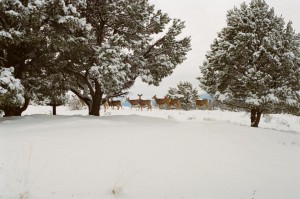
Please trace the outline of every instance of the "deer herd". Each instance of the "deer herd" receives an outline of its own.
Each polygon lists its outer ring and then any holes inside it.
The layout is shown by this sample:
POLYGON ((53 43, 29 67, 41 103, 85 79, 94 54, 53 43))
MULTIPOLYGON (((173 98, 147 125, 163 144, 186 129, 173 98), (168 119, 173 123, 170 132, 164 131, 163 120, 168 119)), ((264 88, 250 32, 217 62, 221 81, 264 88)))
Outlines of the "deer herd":
MULTIPOLYGON (((173 108, 178 109, 180 108, 180 101, 177 99, 170 99, 172 98, 166 96, 163 98, 157 98, 155 94, 152 99, 154 99, 155 102, 159 109, 161 109, 165 106, 168 110, 169 109, 173 108)), ((151 100, 147 100, 141 99, 142 95, 143 94, 138 94, 138 99, 131 99, 128 97, 126 97, 126 101, 131 105, 131 111, 133 107, 134 107, 142 111, 144 107, 148 109, 146 110, 152 110, 152 107, 151 100)), ((111 98, 104 103, 104 111, 106 111, 110 106, 113 110, 115 106, 118 110, 122 108, 121 101, 119 100, 114 100, 111 98)), ((203 106, 204 106, 207 111, 209 108, 209 101, 206 99, 199 99, 195 98, 195 104, 197 109, 199 109, 203 106)))

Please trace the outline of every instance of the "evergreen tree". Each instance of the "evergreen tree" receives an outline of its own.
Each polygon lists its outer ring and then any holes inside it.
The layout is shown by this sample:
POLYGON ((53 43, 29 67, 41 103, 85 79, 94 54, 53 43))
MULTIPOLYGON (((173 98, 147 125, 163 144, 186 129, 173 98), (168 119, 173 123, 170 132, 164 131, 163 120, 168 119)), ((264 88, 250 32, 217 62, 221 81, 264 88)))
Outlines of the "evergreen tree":
POLYGON ((172 99, 179 99, 180 103, 182 109, 187 110, 195 109, 195 99, 198 98, 198 92, 196 88, 193 88, 192 84, 189 82, 180 82, 177 86, 177 88, 169 88, 167 96, 171 98, 172 99))
POLYGON ((109 98, 121 95, 134 84, 135 80, 139 77, 145 82, 149 84, 158 85, 161 80, 172 73, 176 66, 184 61, 186 54, 190 48, 190 38, 176 39, 184 27, 184 23, 178 19, 173 19, 168 30, 165 30, 171 19, 159 10, 155 11, 154 6, 149 4, 147 0, 87 0, 86 7, 80 8, 82 14, 92 26, 93 36, 89 40, 90 47, 85 48, 86 56, 77 63, 68 65, 65 71, 65 75, 71 83, 71 90, 89 106, 89 114, 98 116, 100 105, 107 99, 103 99, 103 97, 109 98))
POLYGON ((242 108, 251 112, 251 126, 257 127, 262 113, 274 110, 274 107, 284 107, 288 106, 299 107, 299 103, 300 87, 299 83, 300 75, 300 60, 299 53, 300 51, 299 34, 295 34, 290 21, 286 26, 282 17, 279 17, 274 14, 274 9, 269 7, 263 0, 252 0, 248 6, 246 3, 241 4, 240 8, 236 7, 228 12, 227 17, 227 26, 221 30, 217 37, 212 44, 210 52, 206 55, 206 59, 201 69, 203 77, 199 78, 201 83, 201 87, 209 93, 215 94, 217 100, 221 101, 229 106, 242 108))
POLYGON ((13 66, 10 68, 6 68, 0 69, 0 110, 4 110, 5 116, 13 116, 8 114, 12 112, 10 112, 10 109, 21 106, 24 102, 25 101, 24 96, 24 88, 19 79, 14 78, 13 74, 14 70, 13 66))
POLYGON ((2 0, 0 4, 0 69, 14 67, 14 77, 20 80, 25 89, 25 98, 24 103, 20 106, 12 107, 6 110, 4 114, 13 115, 20 115, 27 107, 34 91, 39 90, 40 80, 45 81, 38 77, 47 72, 58 73, 57 66, 62 67, 68 63, 66 54, 70 51, 68 47, 75 46, 80 46, 86 42, 86 36, 89 32, 89 26, 85 23, 85 19, 81 18, 75 7, 70 4, 66 5, 64 0, 2 0), (64 63, 61 58, 61 57, 64 57, 64 63))
MULTIPOLYGON (((8 68, 13 67, 15 72, 13 74, 16 79, 20 79, 22 84, 26 88, 28 83, 23 81, 24 78, 23 75, 28 61, 31 60, 29 56, 34 50, 34 45, 38 43, 39 37, 38 35, 35 36, 31 33, 36 29, 33 25, 36 18, 32 17, 30 22, 28 16, 30 11, 25 8, 27 7, 21 3, 25 3, 25 1, 5 0, 0 2, 0 45, 0 69, 8 68)), ((16 106, 2 106, 1 109, 5 112, 5 116, 21 115, 21 112, 27 108, 29 101, 28 95, 26 91, 25 94, 25 99, 22 104, 16 104, 12 103, 16 106)), ((30 13, 36 13, 33 8, 30 13)))
POLYGON ((59 106, 63 105, 67 100, 66 94, 68 90, 68 86, 64 84, 66 83, 63 79, 60 74, 43 74, 40 78, 43 80, 39 80, 40 84, 36 89, 34 92, 34 96, 33 99, 39 104, 47 105, 52 107, 53 112, 52 110, 53 115, 56 115, 56 107, 59 106))
POLYGON ((173 69, 185 59, 185 55, 190 48, 190 38, 176 39, 184 27, 184 23, 177 19, 173 20, 168 30, 164 30, 171 20, 168 16, 160 11, 155 11, 154 6, 150 5, 147 0, 119 0, 115 1, 107 0, 90 0, 84 1, 66 0, 2 0, 0 4, 0 69, 14 67, 14 77, 20 80, 25 89, 25 99, 23 105, 10 109, 9 115, 20 115, 27 107, 32 96, 43 90, 40 86, 47 85, 40 81, 49 81, 39 78, 45 74, 61 74, 72 91, 87 104, 91 115, 99 115, 100 104, 104 101, 102 96, 111 97, 121 95, 127 89, 131 87, 137 77, 141 77, 143 81, 157 86, 161 80, 172 73, 173 69))

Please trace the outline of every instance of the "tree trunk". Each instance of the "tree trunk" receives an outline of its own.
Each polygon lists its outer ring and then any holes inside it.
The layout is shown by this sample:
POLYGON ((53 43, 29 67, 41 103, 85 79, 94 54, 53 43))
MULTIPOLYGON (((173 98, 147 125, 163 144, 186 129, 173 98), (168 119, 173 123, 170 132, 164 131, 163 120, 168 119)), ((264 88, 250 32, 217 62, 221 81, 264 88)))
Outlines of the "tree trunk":
MULTIPOLYGON (((75 94, 83 101, 85 102, 88 107, 89 111, 89 115, 100 116, 100 108, 102 100, 103 94, 101 87, 98 81, 95 81, 95 92, 90 92, 91 98, 90 97, 86 97, 83 95, 77 90, 73 88, 70 88, 71 91, 75 94)), ((91 89, 93 88, 88 88, 91 89)))
POLYGON ((100 108, 100 103, 98 104, 99 103, 94 103, 95 102, 97 101, 93 100, 93 103, 90 109, 89 111, 89 115, 98 116, 100 116, 100 110, 99 112, 100 108))
POLYGON ((258 123, 259 124, 262 112, 263 111, 257 108, 252 108, 251 111, 251 119, 250 117, 251 121, 251 127, 258 127, 258 123))
POLYGON ((63 105, 63 103, 57 103, 56 100, 51 100, 54 102, 48 103, 45 105, 52 106, 52 114, 55 115, 56 115, 56 108, 59 106, 63 105))
POLYGON ((26 97, 25 97, 25 101, 23 106, 21 107, 4 107, 3 109, 4 113, 4 117, 19 116, 21 116, 22 112, 26 110, 29 104, 30 100, 30 98, 26 97))
POLYGON ((93 97, 92 95, 92 103, 90 107, 89 108, 89 115, 100 116, 100 109, 103 93, 101 90, 101 87, 98 81, 95 81, 95 93, 93 97))
POLYGON ((55 103, 52 107, 53 111, 53 115, 56 115, 56 107, 57 107, 55 103))

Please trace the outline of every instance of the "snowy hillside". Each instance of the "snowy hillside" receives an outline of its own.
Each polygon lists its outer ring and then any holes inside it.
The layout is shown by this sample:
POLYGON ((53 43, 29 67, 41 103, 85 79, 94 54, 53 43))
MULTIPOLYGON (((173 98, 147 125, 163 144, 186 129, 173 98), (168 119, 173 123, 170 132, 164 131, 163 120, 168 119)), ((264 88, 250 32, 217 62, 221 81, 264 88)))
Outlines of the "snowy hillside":
POLYGON ((58 116, 50 116, 51 108, 30 106, 23 117, 0 118, 0 199, 11 199, 69 199, 73 198, 92 199, 100 198, 155 199, 201 199, 300 199, 300 118, 288 115, 270 115, 262 118, 259 129, 249 127, 249 115, 245 113, 240 113, 216 111, 185 111, 167 110, 139 111, 126 108, 119 110, 110 110, 106 113, 101 112, 102 117, 86 116, 87 110, 75 111, 69 111, 67 107, 59 107, 57 112, 58 116))

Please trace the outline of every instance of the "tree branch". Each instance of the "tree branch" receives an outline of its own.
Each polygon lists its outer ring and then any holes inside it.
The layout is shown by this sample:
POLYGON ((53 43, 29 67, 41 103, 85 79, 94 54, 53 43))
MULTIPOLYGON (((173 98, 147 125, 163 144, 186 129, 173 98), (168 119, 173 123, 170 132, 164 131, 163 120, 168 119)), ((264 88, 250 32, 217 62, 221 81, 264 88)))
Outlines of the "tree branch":
POLYGON ((150 46, 148 50, 143 54, 143 58, 144 56, 146 59, 147 56, 156 45, 160 42, 164 40, 165 36, 163 36, 163 37, 157 40, 154 44, 150 46))
POLYGON ((70 90, 77 96, 82 100, 89 105, 88 103, 92 102, 91 101, 91 99, 83 95, 82 95, 80 91, 73 87, 70 87, 70 90))
POLYGON ((239 104, 237 104, 233 102, 234 103, 230 102, 222 102, 218 100, 215 101, 220 102, 226 105, 231 107, 235 107, 245 109, 249 111, 251 110, 251 107, 245 105, 239 104))
MULTIPOLYGON (((84 78, 85 76, 85 81, 90 91, 90 93, 93 97, 95 95, 95 91, 90 81, 89 76, 88 70, 85 71, 85 75, 84 78)), ((93 80, 96 81, 98 80, 93 80)))

